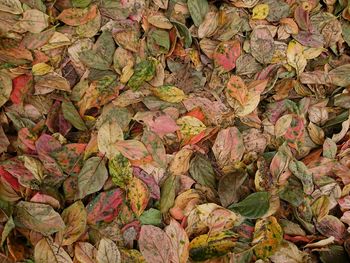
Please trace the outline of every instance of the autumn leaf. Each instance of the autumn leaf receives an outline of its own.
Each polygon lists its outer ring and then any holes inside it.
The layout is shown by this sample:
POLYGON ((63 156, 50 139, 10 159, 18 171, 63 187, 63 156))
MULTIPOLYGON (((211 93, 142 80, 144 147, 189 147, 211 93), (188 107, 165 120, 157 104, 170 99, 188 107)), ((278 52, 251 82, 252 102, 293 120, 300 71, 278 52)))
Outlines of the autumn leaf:
POLYGON ((42 263, 51 263, 58 262, 67 263, 71 263, 73 262, 69 255, 60 245, 55 243, 51 240, 48 238, 44 237, 35 245, 34 254, 35 262, 42 263))
POLYGON ((45 235, 50 235, 61 230, 65 229, 65 224, 60 215, 56 212, 54 210, 51 206, 44 204, 28 202, 24 201, 20 201, 16 206, 16 215, 14 219, 16 226, 25 227, 32 230, 39 232, 45 235))
POLYGON ((64 230, 57 233, 57 237, 59 242, 62 246, 70 245, 77 241, 80 237, 85 231, 86 226, 87 222, 87 213, 85 209, 84 205, 81 201, 77 201, 63 211, 61 216, 66 226, 64 230))
POLYGON ((174 255, 174 251, 173 251, 171 242, 169 238, 165 232, 159 228, 151 225, 145 225, 141 227, 139 240, 140 250, 147 262, 161 263, 166 262, 170 262, 174 255))
POLYGON ((96 259, 98 263, 106 263, 113 262, 117 263, 121 262, 121 258, 120 253, 117 246, 112 240, 106 238, 102 238, 99 244, 99 246, 97 252, 96 259))
POLYGON ((149 190, 148 189, 146 185, 141 180, 136 177, 132 177, 132 178, 128 184, 128 194, 127 194, 131 207, 131 208, 135 214, 139 217, 143 212, 147 206, 150 196, 149 190))

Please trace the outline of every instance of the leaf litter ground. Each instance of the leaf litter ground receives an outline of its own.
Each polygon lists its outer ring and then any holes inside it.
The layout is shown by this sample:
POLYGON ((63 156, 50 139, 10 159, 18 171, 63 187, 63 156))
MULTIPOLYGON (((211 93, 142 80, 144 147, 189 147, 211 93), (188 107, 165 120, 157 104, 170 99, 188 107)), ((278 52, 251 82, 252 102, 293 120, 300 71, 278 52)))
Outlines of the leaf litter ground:
POLYGON ((350 117, 349 113, 350 103, 350 3, 346 0, 233 0, 229 1, 187 0, 103 0, 99 1, 85 0, 0 0, 0 204, 1 262, 49 263, 54 262, 94 263, 119 262, 177 263, 196 262, 226 263, 271 262, 276 263, 349 262, 350 246, 350 117))

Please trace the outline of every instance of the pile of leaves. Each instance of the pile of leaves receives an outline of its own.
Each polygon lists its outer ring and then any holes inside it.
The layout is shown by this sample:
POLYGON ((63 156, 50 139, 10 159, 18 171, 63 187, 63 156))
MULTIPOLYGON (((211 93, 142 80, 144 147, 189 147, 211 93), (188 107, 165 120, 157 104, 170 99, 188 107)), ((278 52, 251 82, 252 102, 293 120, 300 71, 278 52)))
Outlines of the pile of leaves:
POLYGON ((0 204, 1 262, 70 263, 113 263, 126 262, 170 263, 203 262, 228 263, 271 262, 276 263, 349 262, 350 246, 350 47, 350 3, 346 0, 105 0, 0 0, 0 204))

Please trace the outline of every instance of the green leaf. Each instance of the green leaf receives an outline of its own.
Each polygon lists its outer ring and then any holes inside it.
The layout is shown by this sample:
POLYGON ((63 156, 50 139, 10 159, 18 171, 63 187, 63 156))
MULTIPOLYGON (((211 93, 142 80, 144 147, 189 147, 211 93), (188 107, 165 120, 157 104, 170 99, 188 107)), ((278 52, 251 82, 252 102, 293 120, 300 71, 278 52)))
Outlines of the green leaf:
POLYGON ((96 192, 102 189, 103 186, 108 177, 108 172, 105 166, 104 162, 101 158, 97 157, 90 157, 85 163, 78 176, 78 190, 76 194, 75 199, 81 199, 88 195, 96 192))
POLYGON ((204 156, 200 154, 196 154, 194 158, 191 160, 190 165, 189 171, 193 179, 197 181, 199 183, 204 186, 207 186, 213 189, 217 188, 216 187, 216 182, 214 170, 209 160, 204 156))
POLYGON ((84 122, 79 114, 77 110, 71 101, 63 101, 62 104, 62 111, 65 119, 71 123, 75 128, 82 131, 86 131, 87 129, 87 128, 84 122))
POLYGON ((170 41, 169 34, 166 30, 156 29, 149 33, 147 40, 147 46, 150 51, 151 51, 152 55, 167 54, 170 48, 170 41))
POLYGON ((326 249, 328 250, 320 251, 319 250, 320 258, 321 262, 324 263, 345 262, 349 262, 350 259, 346 251, 343 247, 344 246, 336 245, 331 245, 326 249))
POLYGON ((302 188, 302 184, 293 176, 288 179, 287 183, 281 191, 280 190, 279 196, 282 200, 286 201, 293 205, 294 207, 298 207, 303 202, 304 194, 302 188))
POLYGON ((153 225, 158 226, 161 224, 162 218, 161 212, 159 210, 152 208, 150 208, 150 209, 143 212, 139 219, 142 225, 153 225))
POLYGON ((174 24, 177 29, 180 36, 184 38, 184 46, 185 48, 189 48, 191 46, 192 42, 192 37, 190 32, 188 28, 183 24, 177 21, 174 20, 170 21, 174 24))
POLYGON ((289 164, 289 170, 301 181, 303 185, 303 189, 306 194, 310 194, 312 193, 314 189, 313 180, 312 174, 308 171, 308 169, 304 163, 299 161, 291 161, 289 164))
POLYGON ((108 165, 109 171, 112 178, 113 183, 122 188, 126 188, 132 177, 132 168, 130 163, 128 159, 121 154, 117 154, 113 159, 109 160, 108 165))
POLYGON ((143 85, 145 81, 150 81, 154 76, 156 72, 156 63, 158 63, 155 59, 149 58, 147 59, 142 61, 136 65, 134 69, 134 73, 128 82, 128 86, 132 88, 133 90, 137 90, 143 85))
POLYGON ((240 202, 236 204, 232 204, 232 205, 228 207, 231 211, 237 212, 243 216, 250 219, 254 219, 259 218, 266 214, 269 209, 270 205, 269 203, 270 195, 268 192, 257 192, 251 194, 243 200, 240 202))
POLYGON ((102 70, 108 70, 112 64, 114 51, 116 49, 114 40, 111 33, 108 31, 104 31, 100 36, 96 42, 93 50, 85 50, 80 53, 80 60, 89 67, 102 70))
POLYGON ((89 6, 89 5, 91 2, 91 0, 72 0, 72 3, 73 7, 80 8, 84 8, 88 6, 89 6))
POLYGON ((207 0, 188 0, 187 3, 189 12, 190 12, 192 19, 194 23, 197 27, 202 23, 207 13, 209 8, 207 0))
POLYGON ((161 213, 167 213, 168 211, 174 204, 176 193, 176 188, 178 181, 178 176, 171 174, 165 181, 162 186, 161 189, 160 209, 161 213))

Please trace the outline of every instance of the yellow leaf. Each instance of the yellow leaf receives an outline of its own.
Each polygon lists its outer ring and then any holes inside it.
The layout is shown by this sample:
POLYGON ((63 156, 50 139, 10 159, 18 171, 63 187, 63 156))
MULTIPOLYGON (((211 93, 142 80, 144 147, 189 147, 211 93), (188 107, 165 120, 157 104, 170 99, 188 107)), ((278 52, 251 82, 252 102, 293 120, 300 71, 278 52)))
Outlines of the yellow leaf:
POLYGON ((226 254, 231 251, 235 247, 236 243, 236 234, 230 231, 225 231, 215 234, 207 234, 201 235, 197 237, 192 240, 189 246, 190 254, 191 258, 196 261, 202 261, 213 258, 222 256, 226 254))
POLYGON ((132 61, 128 61, 127 65, 122 69, 122 73, 120 78, 120 82, 123 83, 127 83, 128 81, 134 73, 133 67, 133 63, 132 61))
POLYGON ((266 4, 258 4, 253 8, 253 12, 252 19, 264 19, 268 16, 269 12, 269 6, 266 4))
POLYGON ((274 253, 279 247, 283 239, 283 232, 281 227, 278 223, 275 217, 271 216, 263 219, 259 219, 256 223, 254 233, 254 237, 252 243, 254 245, 254 252, 257 258, 265 259, 269 257, 274 254, 274 253))
POLYGON ((52 71, 52 67, 49 65, 45 63, 39 63, 35 64, 32 68, 32 71, 33 75, 44 75, 52 71))
POLYGON ((152 88, 152 93, 160 99, 168 102, 175 103, 181 102, 186 96, 182 90, 172 85, 163 85, 163 86, 155 88, 152 88))
POLYGON ((150 198, 150 194, 148 189, 144 182, 137 178, 138 177, 133 177, 128 186, 128 193, 127 195, 132 209, 135 214, 139 217, 143 212, 147 206, 148 202, 150 198))
POLYGON ((303 50, 304 52, 304 48, 301 44, 294 40, 293 40, 289 42, 287 50, 287 61, 289 65, 293 67, 296 71, 299 76, 304 70, 307 64, 307 61, 304 55, 303 50))
POLYGON ((325 49, 323 48, 317 48, 305 47, 303 53, 303 54, 306 59, 313 59, 319 56, 325 49))
POLYGON ((206 126, 198 119, 194 117, 190 116, 184 116, 180 118, 175 122, 181 127, 180 129, 181 133, 185 139, 191 138, 192 137, 198 134, 206 129, 206 126))

